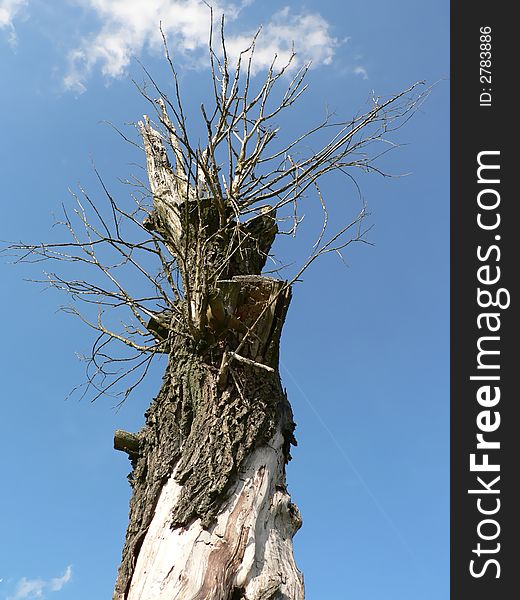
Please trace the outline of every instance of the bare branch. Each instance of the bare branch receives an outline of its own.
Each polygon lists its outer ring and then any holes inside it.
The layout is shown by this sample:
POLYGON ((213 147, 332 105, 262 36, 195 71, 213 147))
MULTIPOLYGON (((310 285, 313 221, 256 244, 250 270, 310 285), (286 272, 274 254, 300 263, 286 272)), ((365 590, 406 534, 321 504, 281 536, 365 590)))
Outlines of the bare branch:
MULTIPOLYGON (((45 284, 68 293, 74 303, 82 301, 88 310, 84 315, 75 304, 66 308, 99 334, 87 362, 87 386, 96 389, 97 396, 110 392, 124 379, 141 367, 146 374, 151 357, 170 350, 177 336, 189 339, 202 351, 222 353, 226 342, 220 327, 230 327, 239 333, 236 345, 225 350, 221 371, 233 360, 267 370, 272 368, 239 353, 258 336, 254 329, 278 299, 320 257, 332 253, 340 255, 351 243, 367 243, 366 206, 346 224, 338 223, 331 232, 330 203, 322 191, 321 180, 334 172, 354 183, 356 194, 361 196, 354 174, 361 171, 388 176, 379 160, 398 146, 390 137, 408 121, 430 92, 417 93, 421 81, 384 100, 373 95, 369 109, 348 121, 334 120, 330 114, 292 139, 280 142, 281 128, 277 120, 302 97, 307 88, 308 64, 297 66, 294 50, 284 65, 278 66, 276 55, 262 79, 253 76, 253 64, 259 29, 233 65, 226 47, 223 17, 217 42, 211 25, 209 47, 212 100, 200 110, 206 133, 203 147, 191 140, 178 78, 162 26, 160 31, 173 82, 172 98, 163 92, 148 70, 142 67, 155 96, 150 96, 145 85, 137 88, 153 109, 153 119, 145 115, 137 126, 143 142, 149 186, 135 177, 123 182, 134 187, 133 206, 126 208, 115 200, 95 167, 94 172, 103 192, 103 202, 93 199, 81 186, 78 194, 72 192, 73 208, 63 207, 63 217, 56 224, 67 232, 68 240, 45 244, 12 243, 9 248, 19 262, 57 261, 91 269, 91 277, 82 280, 55 273, 46 274, 45 284), (301 221, 302 200, 309 194, 316 197, 323 219, 310 253, 248 328, 222 307, 220 316, 212 314, 211 300, 221 281, 242 275, 261 275, 277 233, 295 236, 301 221), (116 320, 108 309, 126 309, 129 320, 116 320), (129 357, 110 352, 113 342, 131 351, 129 357), (97 316, 88 313, 93 304, 97 309, 97 316), (280 223, 289 223, 280 231, 280 223)), ((110 123, 122 138, 141 148, 110 123)), ((123 394, 136 387, 135 381, 123 394)))

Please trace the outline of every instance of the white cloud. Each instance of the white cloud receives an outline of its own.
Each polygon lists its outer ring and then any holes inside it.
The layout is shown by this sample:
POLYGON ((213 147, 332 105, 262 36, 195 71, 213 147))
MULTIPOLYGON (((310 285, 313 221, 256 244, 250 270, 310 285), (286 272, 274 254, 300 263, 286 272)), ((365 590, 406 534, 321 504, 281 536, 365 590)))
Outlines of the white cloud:
MULTIPOLYGON (((95 13, 101 24, 98 31, 82 40, 79 46, 69 54, 69 69, 64 81, 66 87, 80 92, 84 90, 86 80, 95 67, 100 67, 102 74, 110 78, 121 77, 125 72, 133 56, 138 56, 144 51, 158 51, 162 43, 159 27, 159 22, 169 39, 171 51, 189 57, 197 63, 200 58, 200 51, 207 48, 209 29, 209 8, 203 0, 88 0, 82 0, 83 5, 95 13)), ((281 62, 288 57, 294 41, 298 64, 310 60, 315 64, 329 64, 332 60, 338 41, 329 34, 329 24, 317 13, 297 13, 286 6, 274 15, 264 26, 258 42, 255 54, 255 69, 262 69, 270 64, 276 52, 281 62)), ((237 5, 228 0, 217 0, 212 4, 215 17, 224 13, 228 24, 236 21, 243 10, 252 1, 246 0, 237 5)), ((249 46, 254 30, 245 34, 233 35, 229 27, 226 39, 230 54, 236 55, 249 46)))
POLYGON ((64 574, 60 577, 53 578, 49 580, 39 579, 28 579, 24 577, 18 582, 14 596, 10 596, 7 600, 16 600, 45 598, 44 591, 50 591, 55 592, 60 591, 63 587, 72 578, 72 567, 69 565, 66 569, 64 574))
POLYGON ((6 27, 11 26, 14 18, 19 11, 23 6, 27 4, 27 0, 0 0, 0 27, 6 27))
POLYGON ((368 74, 367 69, 361 66, 357 66, 354 68, 354 72, 356 75, 360 75, 364 80, 368 79, 368 74))
POLYGON ((24 576, 19 582, 17 586, 15 595, 9 598, 9 600, 15 600, 27 598, 43 598, 43 589, 45 588, 46 582, 40 579, 26 579, 24 576))
POLYGON ((12 46, 16 44, 16 32, 13 23, 14 19, 23 7, 27 4, 28 0, 0 0, 0 29, 7 29, 9 42, 12 46))
POLYGON ((65 584, 69 582, 72 576, 72 568, 70 564, 66 569, 65 573, 60 577, 55 578, 51 579, 48 586, 51 591, 60 591, 65 584))
MULTIPOLYGON (((285 7, 279 11, 275 13, 263 28, 257 41, 255 50, 254 67, 256 71, 268 67, 276 54, 280 65, 285 64, 290 57, 293 47, 296 53, 296 66, 311 61, 314 65, 331 64, 336 48, 339 44, 338 40, 330 35, 328 22, 318 13, 294 13, 289 7, 285 7)), ((227 37, 226 44, 231 55, 235 57, 249 45, 254 32, 244 35, 227 37)))

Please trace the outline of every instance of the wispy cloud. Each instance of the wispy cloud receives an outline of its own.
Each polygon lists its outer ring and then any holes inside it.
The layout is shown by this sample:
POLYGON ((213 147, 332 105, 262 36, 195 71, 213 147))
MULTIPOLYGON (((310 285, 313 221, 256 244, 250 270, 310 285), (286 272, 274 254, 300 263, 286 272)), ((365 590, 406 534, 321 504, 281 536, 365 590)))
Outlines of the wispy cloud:
MULTIPOLYGON (((209 12, 207 4, 201 0, 91 0, 83 0, 83 4, 99 18, 101 29, 85 37, 69 56, 69 69, 64 81, 66 87, 79 92, 84 91, 86 80, 95 68, 100 68, 103 75, 109 78, 121 77, 125 72, 132 58, 143 53, 160 49, 162 41, 159 26, 160 21, 174 51, 190 58, 196 64, 202 50, 208 48, 209 12)), ((316 12, 298 12, 291 8, 285 7, 266 20, 258 40, 255 55, 255 66, 257 70, 267 67, 277 53, 281 64, 289 56, 294 41, 297 58, 294 66, 310 60, 315 64, 331 64, 338 41, 331 35, 328 22, 316 12)), ((228 24, 236 22, 250 1, 246 0, 239 5, 226 0, 217 0, 212 3, 214 16, 225 13, 228 24)), ((249 46, 254 30, 235 35, 229 28, 226 40, 230 55, 236 55, 249 46)))
POLYGON ((8 33, 8 40, 11 45, 15 45, 17 40, 16 33, 13 22, 15 18, 22 8, 27 4, 28 0, 0 0, 0 29, 5 29, 8 33))
POLYGON ((69 582, 72 576, 72 567, 69 565, 62 576, 46 580, 38 578, 36 579, 30 579, 23 577, 18 583, 14 595, 7 598, 7 600, 40 599, 45 598, 45 592, 49 591, 54 592, 60 591, 67 582, 69 582))
POLYGON ((72 567, 70 564, 66 569, 64 574, 60 577, 52 578, 49 583, 48 586, 51 591, 60 591, 65 584, 69 582, 72 576, 72 567))
POLYGON ((368 73, 365 67, 361 66, 357 65, 359 66, 354 67, 354 72, 356 75, 360 75, 364 80, 368 79, 368 73))

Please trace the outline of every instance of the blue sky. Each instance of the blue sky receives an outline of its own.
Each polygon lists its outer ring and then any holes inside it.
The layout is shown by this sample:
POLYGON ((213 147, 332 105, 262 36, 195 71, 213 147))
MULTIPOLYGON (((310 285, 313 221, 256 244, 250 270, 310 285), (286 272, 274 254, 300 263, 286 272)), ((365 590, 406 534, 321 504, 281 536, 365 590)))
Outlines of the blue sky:
MULTIPOLYGON (((302 512, 305 525, 295 538, 296 561, 303 571, 309 600, 333 597, 342 600, 435 600, 448 597, 449 505, 448 297, 449 257, 448 185, 449 73, 448 2, 374 1, 369 4, 331 1, 280 4, 271 0, 232 4, 226 0, 215 5, 228 13, 228 41, 235 48, 260 24, 264 24, 259 70, 276 47, 283 56, 294 38, 300 60, 313 59, 308 92, 283 125, 289 135, 321 118, 327 106, 346 119, 365 107, 373 91, 386 97, 421 79, 436 85, 419 112, 393 138, 403 145, 384 159, 383 167, 394 173, 410 173, 407 177, 387 178, 359 173, 357 179, 370 213, 372 246, 355 247, 345 255, 347 266, 332 255, 315 264, 296 286, 283 337, 281 373, 296 415, 298 444, 288 469, 289 490, 302 512)), ((149 401, 159 389, 162 365, 158 365, 119 411, 113 398, 101 398, 93 404, 66 394, 83 380, 83 365, 75 355, 88 352, 92 334, 77 320, 57 310, 67 299, 23 280, 40 278, 45 265, 13 266, 2 260, 3 313, 1 432, 3 491, 1 497, 0 600, 34 598, 77 600, 111 597, 127 520, 129 462, 111 448, 114 429, 138 430, 149 401)), ((53 216, 79 182, 95 197, 102 197, 91 166, 93 160, 111 191, 124 202, 130 191, 118 182, 143 168, 143 156, 101 122, 109 120, 133 136, 134 130, 125 124, 137 121, 149 108, 130 81, 143 79, 138 57, 167 89, 170 84, 157 42, 158 23, 161 19, 177 62, 186 99, 196 109, 205 90, 206 9, 196 1, 0 0, 0 104, 3 121, 0 162, 3 168, 1 240, 53 241, 53 216)), ((298 239, 283 239, 274 250, 284 262, 302 261, 308 251, 316 215, 310 203, 298 239)), ((335 178, 323 185, 336 219, 354 214, 361 203, 352 187, 335 178)))

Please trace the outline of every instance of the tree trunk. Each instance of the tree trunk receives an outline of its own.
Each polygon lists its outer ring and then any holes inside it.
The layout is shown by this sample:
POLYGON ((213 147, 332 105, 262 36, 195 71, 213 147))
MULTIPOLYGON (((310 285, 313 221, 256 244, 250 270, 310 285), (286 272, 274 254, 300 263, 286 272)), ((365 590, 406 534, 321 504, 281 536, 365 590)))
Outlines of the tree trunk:
POLYGON ((145 427, 137 434, 116 431, 115 447, 128 453, 134 470, 129 477, 133 489, 128 529, 113 600, 303 600, 303 578, 293 559, 292 539, 302 520, 286 489, 285 466, 290 458, 290 444, 295 444, 292 412, 279 378, 278 367, 280 335, 290 299, 290 289, 285 282, 259 275, 277 230, 273 217, 262 215, 245 225, 228 219, 234 235, 229 234, 214 201, 207 203, 203 189, 190 189, 176 153, 177 169, 171 168, 159 135, 147 122, 141 126, 147 157, 147 168, 154 198, 154 210, 143 226, 158 233, 180 266, 185 296, 172 305, 172 309, 153 316, 148 326, 170 357, 161 390, 147 411, 145 427), (225 265, 217 271, 222 277, 210 279, 216 263, 225 265), (239 251, 230 245, 235 237, 241 241, 239 251), (180 322, 190 323, 190 327, 173 327, 180 322))
MULTIPOLYGON (((245 360, 232 359, 227 367, 222 370, 222 358, 189 346, 184 337, 174 339, 162 388, 146 414, 146 424, 139 434, 138 454, 127 449, 134 465, 131 481, 133 489, 128 530, 114 600, 299 600, 304 598, 302 577, 295 565, 292 549, 292 537, 301 525, 301 518, 286 489, 285 464, 290 459, 289 448, 294 441, 292 413, 277 372, 279 337, 290 297, 282 282, 265 277, 246 276, 224 281, 219 285, 227 310, 248 327, 257 321, 257 335, 241 354, 245 360)), ((238 346, 243 333, 228 331, 227 346, 233 338, 238 346)))

